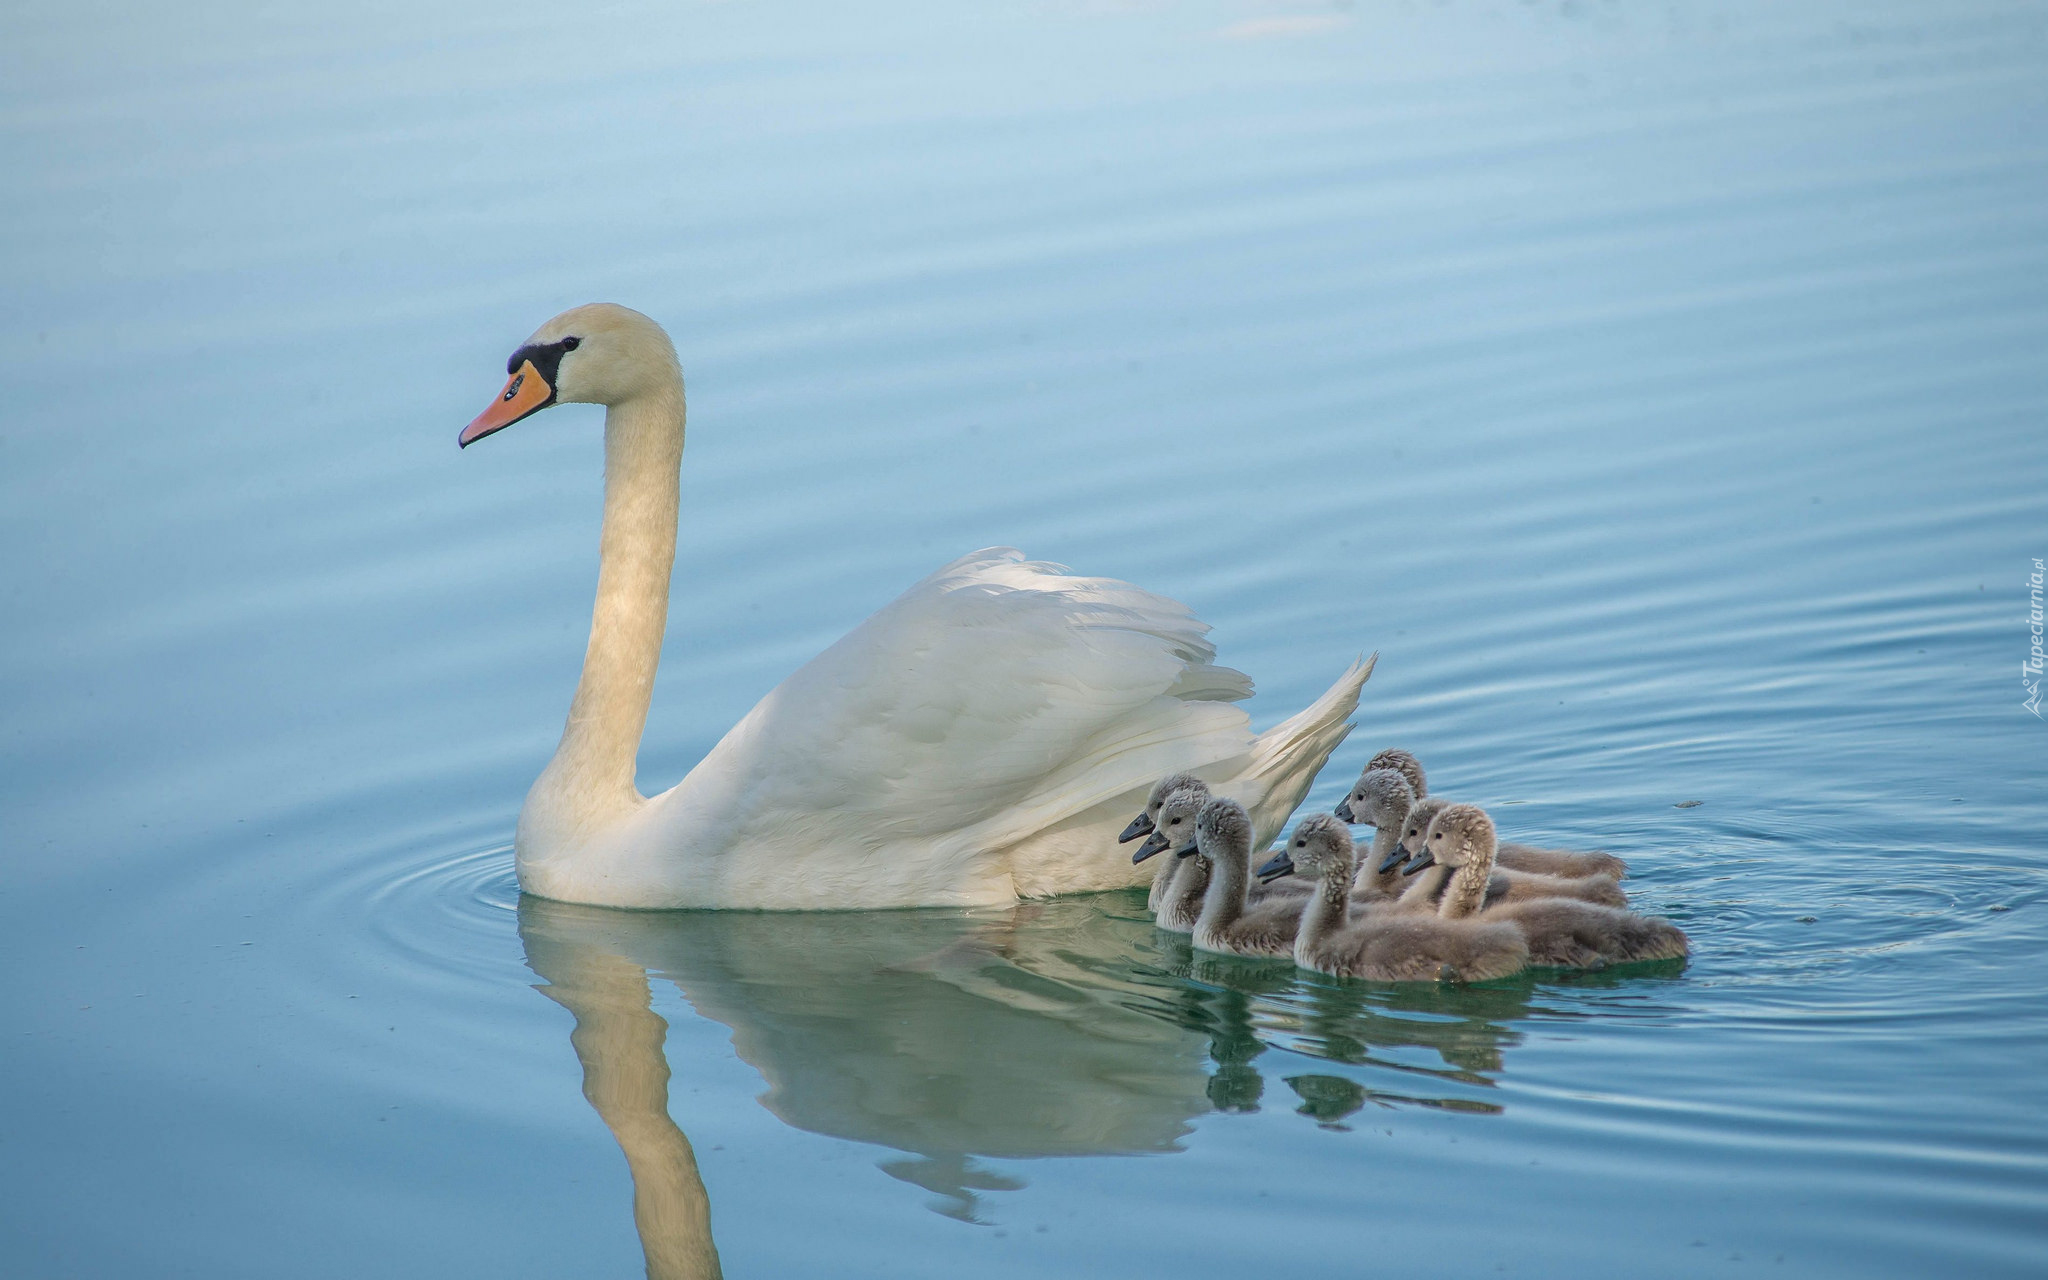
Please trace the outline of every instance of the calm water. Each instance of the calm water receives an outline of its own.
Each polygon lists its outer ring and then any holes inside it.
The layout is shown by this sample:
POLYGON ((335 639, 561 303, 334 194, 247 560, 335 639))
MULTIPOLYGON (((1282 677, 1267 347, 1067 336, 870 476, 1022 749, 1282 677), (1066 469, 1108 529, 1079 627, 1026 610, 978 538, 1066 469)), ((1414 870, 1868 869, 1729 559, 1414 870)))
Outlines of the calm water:
POLYGON ((0 339, 11 358, 0 440, 1 1253, 16 1276, 694 1276, 714 1249, 731 1275, 1519 1274, 2039 1275, 2048 1264, 2048 859, 2041 840, 2048 726, 2022 708, 2028 575, 2048 536, 2048 5, 1020 4, 990 6, 370 4, 346 6, 13 5, 0 51, 0 339), (644 788, 667 787, 775 680, 939 561, 997 542, 1183 598, 1260 685, 1259 724, 1296 710, 1364 648, 1384 655, 1348 741, 1310 798, 1327 809, 1373 749, 1412 747, 1443 791, 1493 806, 1513 835, 1625 852, 1638 899, 1691 931, 1689 968, 1447 990, 1370 987, 1190 954, 1122 894, 984 913, 641 916, 518 900, 508 847, 519 801, 553 744, 583 648, 598 523, 598 412, 563 408, 459 455, 453 435, 498 387, 507 351, 561 307, 603 297, 655 314, 683 350, 692 408, 675 610, 642 766, 644 788))

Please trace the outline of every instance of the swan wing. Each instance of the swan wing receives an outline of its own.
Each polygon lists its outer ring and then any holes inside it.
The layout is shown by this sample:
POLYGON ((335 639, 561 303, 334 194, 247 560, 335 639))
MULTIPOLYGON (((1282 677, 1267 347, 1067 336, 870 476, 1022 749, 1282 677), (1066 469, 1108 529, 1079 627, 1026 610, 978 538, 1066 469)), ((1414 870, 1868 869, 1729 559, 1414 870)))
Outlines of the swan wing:
POLYGON ((1252 747, 1248 716, 1234 703, 1252 692, 1247 676, 1216 664, 1206 627, 1180 603, 1112 579, 1079 577, 1005 547, 964 555, 919 582, 785 680, 732 730, 677 789, 653 803, 680 802, 691 811, 688 824, 730 847, 771 846, 790 857, 812 848, 831 852, 837 879, 896 879, 878 866, 845 866, 846 855, 916 852, 925 885, 945 879, 940 863, 979 859, 1094 806, 1148 785, 1166 772, 1247 756, 1252 747))

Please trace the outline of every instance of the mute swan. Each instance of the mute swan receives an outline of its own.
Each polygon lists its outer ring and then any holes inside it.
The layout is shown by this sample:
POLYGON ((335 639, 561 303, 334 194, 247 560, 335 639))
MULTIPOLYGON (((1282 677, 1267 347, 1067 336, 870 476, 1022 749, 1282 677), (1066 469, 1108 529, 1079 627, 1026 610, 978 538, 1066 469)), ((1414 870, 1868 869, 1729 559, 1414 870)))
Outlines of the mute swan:
MULTIPOLYGON (((1499 844, 1497 866, 1515 871, 1576 879, 1602 875, 1617 880, 1627 875, 1627 864, 1623 859, 1603 852, 1578 852, 1511 843, 1499 844)), ((1442 797, 1420 798, 1423 793, 1417 792, 1418 800, 1403 831, 1403 846, 1412 854, 1420 854, 1431 822, 1450 802, 1442 797)))
POLYGON ((1200 853, 1211 865, 1207 889, 1194 930, 1194 945, 1201 950, 1262 957, 1286 957, 1292 954, 1293 939, 1300 920, 1302 896, 1295 894, 1272 898, 1249 910, 1247 905, 1252 837, 1251 821, 1243 807, 1228 799, 1214 798, 1204 805, 1196 821, 1195 846, 1179 851, 1181 857, 1200 853))
POLYGON ((1408 783, 1415 798, 1422 798, 1428 795, 1426 775, 1420 762, 1411 752, 1396 748, 1388 748, 1377 753, 1367 764, 1363 773, 1382 768, 1390 768, 1401 774, 1408 783))
POLYGON ((1160 906, 1155 913, 1154 922, 1158 928, 1182 935, 1192 935, 1201 913, 1212 873, 1210 860, 1197 852, 1184 856, 1170 856, 1165 860, 1175 868, 1175 873, 1162 895, 1160 906))
MULTIPOLYGON (((1120 844, 1154 833, 1161 809, 1168 797, 1175 792, 1183 789, 1195 791, 1206 798, 1209 793, 1207 784, 1194 774, 1184 771, 1167 775, 1156 784, 1148 795, 1146 805, 1117 838, 1120 844)), ((1148 898, 1148 909, 1157 914, 1173 880, 1181 869, 1182 859, 1166 859, 1158 864, 1148 898)), ((1134 864, 1151 856, 1142 847, 1132 858, 1134 864)))
POLYGON ((1357 662, 1310 708, 1257 737, 1236 702, 1251 691, 1243 674, 1213 664, 1205 627, 1178 603, 1114 580, 1075 577, 1004 548, 974 552, 938 569, 771 690, 672 790, 644 799, 635 786, 635 761, 661 650, 675 545, 686 408, 680 367, 668 335, 651 319, 621 306, 594 303, 552 318, 510 357, 505 389, 458 437, 464 447, 558 402, 606 404, 604 513, 596 600, 583 670, 558 747, 525 799, 514 844, 520 887, 543 897, 621 907, 851 908, 991 904, 1056 893, 1126 887, 1140 874, 1106 847, 1146 781, 1174 769, 1198 769, 1246 801, 1260 829, 1275 833, 1342 737, 1372 662, 1357 662))
MULTIPOLYGON (((1174 836, 1188 836, 1195 816, 1211 796, 1207 785, 1190 773, 1179 772, 1162 779, 1148 798, 1147 808, 1126 829, 1126 835, 1142 821, 1148 824, 1147 840, 1131 855, 1134 865, 1165 852, 1175 843, 1174 836)), ((1158 925, 1173 932, 1190 933, 1208 882, 1209 865, 1206 859, 1168 856, 1159 860, 1148 902, 1158 925)))
MULTIPOLYGON (((1451 872, 1440 867, 1418 880, 1407 880, 1431 865, 1426 849, 1411 856, 1403 842, 1414 812, 1423 805, 1431 815, 1441 811, 1446 801, 1417 801, 1406 777, 1392 768, 1368 769, 1336 812, 1338 820, 1372 825, 1377 829, 1369 857, 1358 867, 1359 884, 1353 896, 1366 903, 1396 900, 1403 910, 1436 910, 1451 872)), ((1570 897, 1618 907, 1627 905, 1626 896, 1613 879, 1601 875, 1572 879, 1494 867, 1487 886, 1486 904, 1535 898, 1570 897)), ((1422 846, 1419 833, 1413 843, 1422 846)))
POLYGON ((1152 833, 1156 828, 1159 813, 1167 798, 1176 791, 1190 789, 1207 794, 1207 783, 1193 773, 1183 771, 1167 775, 1154 785, 1148 795, 1145 806, 1118 836, 1118 843, 1126 843, 1152 833))
POLYGON ((1528 943, 1530 964, 1549 967, 1595 968, 1614 963, 1681 958, 1690 954, 1685 934, 1665 920, 1575 899, 1553 898, 1482 906, 1496 848, 1495 827, 1484 811, 1473 805, 1450 805, 1435 817, 1425 841, 1434 860, 1455 869, 1438 910, 1443 919, 1477 918, 1484 921, 1502 920, 1520 927, 1528 943))
MULTIPOLYGON (((1166 858, 1161 871, 1172 870, 1159 889, 1159 902, 1154 908, 1156 925, 1173 933, 1192 934, 1202 909, 1212 873, 1211 859, 1202 852, 1194 837, 1198 814, 1214 797, 1198 779, 1192 786, 1182 786, 1167 797, 1157 815, 1155 831, 1132 857, 1138 863, 1170 849, 1179 848, 1178 855, 1166 858)), ((1266 901, 1287 898, 1298 902, 1309 887, 1305 881, 1291 880, 1271 885, 1249 886, 1245 895, 1250 905, 1263 905, 1266 901)))
POLYGON ((1317 886, 1304 908, 1291 951, 1297 966, 1335 975, 1385 981, 1485 980, 1508 976, 1526 966, 1529 952, 1522 934, 1513 924, 1368 910, 1353 918, 1350 909, 1355 850, 1348 831, 1334 815, 1316 814, 1302 820, 1286 847, 1260 868, 1259 875, 1303 874, 1316 878, 1317 886))
POLYGON ((1408 859, 1398 843, 1414 799, 1409 780, 1394 767, 1368 767, 1333 816, 1338 822, 1371 825, 1376 833, 1365 860, 1358 866, 1353 896, 1363 900, 1388 900, 1399 898, 1410 885, 1403 878, 1399 867, 1408 859))
MULTIPOLYGON (((1513 871, 1495 865, 1488 879, 1484 905, 1547 899, 1573 899, 1607 907, 1626 908, 1629 900, 1616 881, 1604 876, 1569 878, 1513 871)), ((1450 868, 1433 865, 1433 857, 1426 848, 1423 854, 1409 861, 1402 874, 1416 879, 1398 900, 1404 907, 1420 904, 1432 910, 1441 902, 1453 873, 1450 868)))

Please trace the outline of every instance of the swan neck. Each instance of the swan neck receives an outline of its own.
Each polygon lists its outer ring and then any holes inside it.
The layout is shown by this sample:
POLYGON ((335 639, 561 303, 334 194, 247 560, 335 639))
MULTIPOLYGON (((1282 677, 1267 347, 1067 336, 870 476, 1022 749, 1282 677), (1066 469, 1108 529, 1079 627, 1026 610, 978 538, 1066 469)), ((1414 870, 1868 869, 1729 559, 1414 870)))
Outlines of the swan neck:
POLYGON ((1440 908, 1440 915, 1447 918, 1460 918, 1477 914, 1483 906, 1494 859, 1488 856, 1472 856, 1454 872, 1444 893, 1440 908))
POLYGON ((1211 873, 1208 860, 1198 854, 1184 859, 1176 858, 1177 868, 1167 893, 1165 902, 1169 918, 1191 931, 1205 907, 1211 873))
POLYGON ((1404 885, 1399 866, 1383 873, 1378 869, 1394 851, 1406 820, 1404 814, 1398 823, 1390 822, 1377 827, 1366 857, 1360 867, 1360 878, 1365 885, 1378 892, 1397 896, 1404 885))
POLYGON ((1451 869, 1441 864, 1436 864, 1412 877, 1413 881, 1401 893, 1398 903, 1404 907, 1427 907, 1441 911, 1441 896, 1447 884, 1451 869))
POLYGON ((1160 863, 1155 869, 1153 881, 1149 894, 1149 905, 1156 915, 1170 899, 1174 882, 1181 868, 1180 864, 1187 860, 1178 859, 1170 850, 1154 856, 1160 863))
POLYGON ((1221 929, 1236 921, 1244 910, 1248 877, 1248 856, 1240 856, 1235 850, 1226 850, 1214 858, 1199 927, 1204 931, 1221 929))
POLYGON ((1297 937, 1297 950, 1318 945, 1327 935, 1342 929, 1348 921, 1353 869, 1348 863, 1334 862, 1325 870, 1304 910, 1297 937))
POLYGON ((648 712, 665 630, 679 510, 679 469, 684 440, 685 407, 679 375, 650 391, 608 407, 605 428, 605 483, 599 574, 590 635, 580 678, 557 752, 534 789, 549 792, 568 818, 601 819, 639 802, 634 767, 648 712))

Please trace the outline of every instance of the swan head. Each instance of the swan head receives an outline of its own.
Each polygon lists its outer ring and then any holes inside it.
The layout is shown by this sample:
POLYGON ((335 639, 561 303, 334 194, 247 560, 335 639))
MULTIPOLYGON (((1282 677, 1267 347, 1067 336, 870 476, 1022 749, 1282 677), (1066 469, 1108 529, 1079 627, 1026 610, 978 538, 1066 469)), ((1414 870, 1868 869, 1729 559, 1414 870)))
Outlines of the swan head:
POLYGON ((1195 846, 1179 850, 1182 857, 1197 852, 1214 863, 1227 859, 1241 865, 1249 861, 1252 839, 1252 825, 1247 811, 1235 801, 1216 796, 1201 807, 1195 826, 1195 846))
POLYGON ((1145 807, 1120 834, 1118 843, 1126 843, 1155 831, 1160 812, 1169 796, 1180 790, 1193 790, 1206 797, 1209 791, 1206 783, 1192 773, 1180 772, 1168 775, 1155 784, 1148 796, 1145 807))
POLYGON ((1426 846, 1426 837, 1435 819, 1450 803, 1441 797, 1418 800, 1411 808, 1407 818, 1401 829, 1401 838, 1397 847, 1411 855, 1422 855, 1426 846))
POLYGON ((1134 864, 1171 849, 1178 856, 1188 856, 1196 851, 1195 839, 1196 821, 1203 808, 1211 799, 1207 786, 1197 780, 1194 786, 1177 789, 1165 797, 1156 813, 1154 829, 1133 856, 1134 864))
POLYGON ((1257 869, 1260 880, 1269 882, 1290 874, 1298 874, 1314 879, 1322 879, 1335 872, 1348 883, 1353 870, 1354 848, 1348 829, 1334 814, 1314 814, 1302 820, 1295 829, 1287 845, 1257 869))
POLYGON ((1377 753, 1366 765, 1366 771, 1385 768, 1399 772, 1408 784, 1415 798, 1425 798, 1428 794, 1426 775, 1417 757, 1404 749, 1390 748, 1377 753))
POLYGON ((680 366, 667 333, 649 317, 618 304, 598 303, 575 307, 549 320, 512 354, 507 363, 508 381, 496 400, 462 430, 457 441, 462 448, 557 403, 592 403, 613 405, 680 384, 680 366))
POLYGON ((1408 781, 1401 773, 1391 768, 1370 768, 1361 775, 1347 798, 1338 807, 1334 817, 1340 821, 1400 831, 1416 798, 1408 781))
POLYGON ((1456 868, 1475 864, 1490 867, 1494 855, 1496 835, 1494 825, 1486 813, 1475 805, 1458 804, 1447 806, 1436 816, 1428 831, 1423 859, 1412 871, 1434 863, 1456 868))

